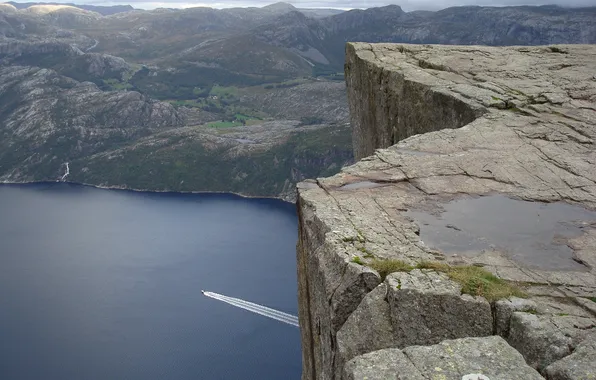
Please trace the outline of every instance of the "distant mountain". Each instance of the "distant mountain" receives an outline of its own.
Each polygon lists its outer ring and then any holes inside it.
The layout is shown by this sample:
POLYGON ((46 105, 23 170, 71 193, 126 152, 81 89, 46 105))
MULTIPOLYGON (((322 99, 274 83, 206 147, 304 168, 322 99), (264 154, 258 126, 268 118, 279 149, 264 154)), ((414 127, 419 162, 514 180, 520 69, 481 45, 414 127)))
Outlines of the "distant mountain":
POLYGON ((439 44, 528 45, 563 43, 596 43, 596 8, 565 8, 554 6, 529 7, 454 7, 435 12, 405 12, 397 5, 338 13, 327 17, 313 16, 312 12, 298 9, 288 3, 275 3, 262 8, 235 8, 218 10, 204 7, 187 9, 143 11, 137 10, 105 16, 62 6, 39 6, 15 13, 0 6, 0 35, 21 39, 36 36, 40 38, 55 37, 73 42, 73 38, 88 39, 89 45, 80 46, 83 50, 95 44, 94 51, 161 66, 178 67, 198 67, 222 70, 250 83, 260 80, 277 80, 306 75, 312 70, 316 72, 333 72, 342 70, 345 41, 439 44), (274 66, 267 62, 282 62, 274 66), (233 45, 234 49, 225 48, 233 45))
POLYGON ((596 7, 586 8, 564 8, 555 6, 527 7, 454 7, 435 12, 404 12, 399 6, 392 5, 384 7, 361 10, 352 10, 320 20, 328 32, 321 40, 326 57, 339 68, 344 62, 344 45, 346 41, 417 43, 422 44, 498 45, 538 45, 564 43, 580 43, 589 44, 596 43, 596 7))
POLYGON ((284 13, 298 10, 294 6, 288 3, 282 2, 278 2, 276 3, 270 4, 263 7, 262 8, 263 10, 267 10, 279 13, 284 13))
POLYGON ((71 3, 33 2, 23 3, 19 3, 10 1, 6 3, 12 5, 18 9, 25 9, 32 6, 41 5, 66 5, 94 12, 96 12, 105 16, 130 11, 134 9, 131 5, 127 5, 102 6, 79 4, 79 5, 71 3))
POLYGON ((326 8, 298 8, 298 12, 299 11, 309 17, 316 18, 323 18, 339 14, 345 12, 345 11, 340 9, 326 8))

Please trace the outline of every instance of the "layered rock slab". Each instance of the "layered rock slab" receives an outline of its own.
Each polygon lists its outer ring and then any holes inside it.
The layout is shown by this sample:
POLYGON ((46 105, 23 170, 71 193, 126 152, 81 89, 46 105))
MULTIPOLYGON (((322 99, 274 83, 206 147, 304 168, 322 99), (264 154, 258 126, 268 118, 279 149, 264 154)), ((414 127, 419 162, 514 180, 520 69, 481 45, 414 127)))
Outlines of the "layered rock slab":
POLYGON ((596 379, 596 366, 593 359, 596 358, 596 330, 584 338, 572 354, 558 361, 546 368, 546 374, 548 379, 553 380, 577 380, 596 379))
MULTIPOLYGON (((514 262, 498 244, 471 255, 447 255, 420 239, 420 225, 405 213, 409 210, 419 210, 440 215, 442 204, 465 197, 494 195, 530 202, 555 202, 570 203, 589 211, 596 211, 596 127, 596 46, 518 47, 506 48, 354 43, 347 46, 346 75, 354 136, 354 150, 360 161, 334 176, 300 184, 298 202, 300 225, 299 260, 299 297, 304 355, 303 379, 324 379, 339 378, 334 368, 344 359, 338 352, 337 334, 368 293, 381 283, 381 276, 365 264, 373 258, 401 260, 411 265, 428 260, 442 260, 453 265, 479 265, 503 279, 522 283, 530 295, 570 299, 589 313, 596 293, 596 278, 593 265, 596 249, 592 243, 596 225, 589 221, 572 221, 582 232, 565 240, 585 267, 580 272, 541 269, 539 260, 531 266, 514 262)), ((526 306, 513 306, 492 318, 494 334, 500 331, 515 345, 510 331, 519 331, 513 321, 519 313, 553 321, 566 315, 534 315, 526 306)), ((531 360, 535 345, 522 351, 528 361, 541 370, 575 350, 573 343, 567 353, 551 355, 548 360, 531 360)), ((574 334, 591 328, 592 312, 583 324, 570 324, 574 334)), ((559 323, 556 331, 564 331, 566 327, 559 323)), ((343 342, 359 340, 343 336, 343 342)), ((533 331, 524 327, 522 336, 533 331)))
POLYGON ((372 351, 396 346, 393 328, 390 317, 391 310, 389 304, 386 299, 388 290, 387 284, 383 283, 366 295, 358 307, 348 318, 337 334, 337 356, 335 362, 335 372, 338 377, 342 372, 346 362, 359 355, 372 351))
POLYGON ((493 328, 493 322, 490 304, 483 297, 474 297, 462 293, 460 284, 450 280, 445 274, 429 270, 422 271, 417 269, 407 273, 400 272, 391 274, 386 279, 389 292, 387 298, 390 306, 396 346, 401 348, 413 345, 423 345, 435 344, 447 339, 491 335, 493 328))
MULTIPOLYGON (((482 338, 467 338, 443 341, 439 344, 430 346, 413 346, 401 350, 393 348, 376 351, 362 355, 350 361, 345 367, 344 378, 350 380, 386 380, 390 379, 401 380, 423 380, 427 379, 460 380, 466 375, 481 374, 493 380, 508 380, 517 379, 532 380, 544 379, 536 371, 525 364, 523 357, 500 337, 493 336, 482 338)), ((467 377, 474 379, 479 377, 467 377)))

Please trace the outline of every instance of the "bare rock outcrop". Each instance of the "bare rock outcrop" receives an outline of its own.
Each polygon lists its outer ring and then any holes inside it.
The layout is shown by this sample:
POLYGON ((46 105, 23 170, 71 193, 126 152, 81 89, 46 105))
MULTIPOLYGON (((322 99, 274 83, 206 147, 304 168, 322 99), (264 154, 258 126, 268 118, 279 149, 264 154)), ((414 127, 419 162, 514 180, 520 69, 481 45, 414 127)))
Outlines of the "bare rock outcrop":
POLYGON ((12 63, 20 59, 29 59, 42 61, 50 56, 58 56, 65 60, 71 59, 84 53, 67 43, 53 39, 48 39, 43 41, 31 41, 9 40, 5 40, 0 43, 0 58, 3 63, 12 63))
POLYGON ((113 78, 121 80, 124 73, 131 72, 131 66, 122 58, 104 54, 94 53, 85 53, 78 48, 75 43, 69 43, 56 39, 47 39, 36 41, 7 40, 0 43, 0 65, 22 65, 38 66, 43 68, 55 70, 61 74, 79 81, 91 80, 98 83, 113 78))
POLYGON ((346 365, 344 378, 350 380, 385 380, 389 379, 408 380, 441 379, 447 380, 478 379, 474 374, 483 374, 492 380, 508 380, 513 379, 536 380, 543 378, 536 371, 525 364, 523 357, 500 337, 494 336, 482 338, 465 338, 453 340, 446 340, 438 344, 429 346, 412 346, 403 350, 395 349, 386 349, 372 352, 355 358, 346 365))
POLYGON ((299 228, 298 263, 300 319, 303 347, 303 379, 361 378, 374 372, 358 372, 353 360, 378 362, 378 373, 394 373, 402 359, 379 352, 408 352, 409 347, 435 344, 450 339, 478 336, 476 343, 481 348, 484 335, 500 335, 527 364, 545 375, 575 376, 568 366, 571 362, 584 363, 588 348, 578 349, 596 327, 596 245, 593 238, 596 228, 596 46, 493 47, 378 44, 353 43, 347 45, 346 78, 353 130, 354 153, 360 161, 332 177, 303 182, 298 187, 299 228), (425 262, 440 262, 449 267, 460 266, 481 267, 499 279, 516 284, 529 297, 488 301, 470 296, 440 273, 404 270, 387 276, 373 269, 375 260, 399 261, 407 269, 425 262), (367 337, 360 337, 354 322, 365 318, 375 325, 366 327, 367 337), (392 332, 393 338, 369 342, 384 332, 392 332), (385 297, 381 297, 381 283, 387 287, 385 297), (525 227, 512 228, 521 219, 525 227))
POLYGON ((546 374, 548 379, 553 380, 575 380, 596 378, 596 367, 594 364, 594 357, 596 357, 596 331, 593 331, 579 343, 572 354, 558 361, 546 368, 546 374))
POLYGON ((447 339, 491 335, 493 327, 493 322, 490 305, 483 297, 473 297, 467 294, 462 294, 461 285, 449 279, 445 274, 427 270, 422 271, 417 269, 408 273, 399 272, 389 275, 386 280, 389 291, 387 298, 390 306, 396 346, 400 348, 415 345, 424 345, 435 344, 447 339))
POLYGON ((357 356, 368 352, 396 346, 394 334, 390 316, 391 310, 389 304, 386 299, 388 289, 387 284, 383 283, 366 295, 358 307, 348 318, 337 334, 338 356, 337 354, 335 371, 337 378, 341 375, 345 363, 357 356))

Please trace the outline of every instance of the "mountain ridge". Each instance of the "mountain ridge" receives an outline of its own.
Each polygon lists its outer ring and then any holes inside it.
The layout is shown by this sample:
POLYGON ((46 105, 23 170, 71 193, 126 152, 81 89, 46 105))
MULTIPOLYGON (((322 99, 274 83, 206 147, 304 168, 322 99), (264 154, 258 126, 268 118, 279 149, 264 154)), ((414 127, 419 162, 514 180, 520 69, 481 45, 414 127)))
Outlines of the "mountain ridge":
POLYGON ((105 16, 130 11, 135 9, 130 5, 113 5, 109 6, 93 5, 84 4, 64 3, 42 2, 30 2, 22 3, 11 1, 5 3, 13 6, 18 9, 24 9, 28 8, 32 6, 41 5, 63 5, 70 6, 93 12, 99 13, 105 16))

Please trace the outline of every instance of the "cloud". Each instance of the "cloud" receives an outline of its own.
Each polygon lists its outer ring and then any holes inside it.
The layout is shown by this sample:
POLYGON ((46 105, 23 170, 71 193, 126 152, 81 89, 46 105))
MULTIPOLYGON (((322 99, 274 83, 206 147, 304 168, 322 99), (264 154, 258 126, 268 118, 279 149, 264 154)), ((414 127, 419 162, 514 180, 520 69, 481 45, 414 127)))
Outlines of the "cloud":
MULTIPOLYGON (((467 6, 471 5, 488 6, 544 5, 551 4, 569 7, 579 7, 596 6, 596 0, 400 0, 396 2, 406 11, 421 10, 438 10, 454 6, 467 6)), ((80 1, 72 0, 59 0, 56 2, 73 2, 81 4, 106 5, 116 5, 129 4, 136 8, 144 9, 169 8, 209 7, 214 8, 249 7, 261 7, 272 3, 271 1, 263 0, 248 1, 244 0, 220 0, 216 2, 182 2, 178 0, 162 0, 153 2, 145 0, 135 0, 111 1, 105 2, 84 0, 80 1)), ((358 0, 354 1, 346 0, 296 0, 298 1, 287 1, 298 8, 329 8, 346 9, 378 7, 391 4, 391 2, 380 0, 358 0)))

